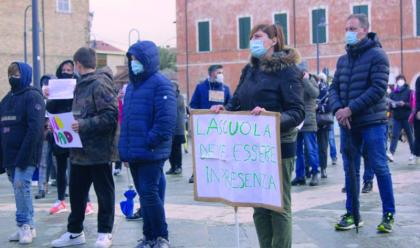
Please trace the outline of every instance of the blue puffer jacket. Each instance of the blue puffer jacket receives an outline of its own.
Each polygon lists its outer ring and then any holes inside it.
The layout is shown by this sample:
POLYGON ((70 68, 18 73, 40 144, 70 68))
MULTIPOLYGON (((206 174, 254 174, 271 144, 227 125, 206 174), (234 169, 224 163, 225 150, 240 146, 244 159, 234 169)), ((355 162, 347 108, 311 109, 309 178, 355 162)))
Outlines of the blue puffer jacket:
POLYGON ((172 138, 176 125, 177 106, 174 88, 169 80, 159 73, 159 53, 158 49, 154 43, 150 41, 139 41, 130 47, 127 55, 129 63, 129 72, 130 82, 127 88, 124 99, 119 147, 121 161, 134 162, 164 160, 169 157, 171 150, 172 138), (134 75, 131 68, 131 56, 133 56, 143 64, 145 71, 138 75, 134 75))
POLYGON ((219 105, 217 104, 225 105, 228 103, 231 97, 230 91, 228 86, 223 83, 215 82, 211 82, 207 79, 202 82, 201 82, 197 85, 192 97, 190 104, 190 107, 194 109, 209 109, 214 105, 219 105), (223 91, 224 93, 224 101, 222 102, 209 101, 209 92, 210 90, 217 91, 223 91))
POLYGON ((389 75, 389 61, 375 33, 370 33, 355 46, 346 46, 347 54, 340 57, 337 63, 337 67, 330 90, 329 103, 334 115, 338 109, 346 107, 350 108, 352 112, 351 123, 352 128, 360 127, 375 124, 387 123, 386 111, 387 110, 385 97, 389 75))

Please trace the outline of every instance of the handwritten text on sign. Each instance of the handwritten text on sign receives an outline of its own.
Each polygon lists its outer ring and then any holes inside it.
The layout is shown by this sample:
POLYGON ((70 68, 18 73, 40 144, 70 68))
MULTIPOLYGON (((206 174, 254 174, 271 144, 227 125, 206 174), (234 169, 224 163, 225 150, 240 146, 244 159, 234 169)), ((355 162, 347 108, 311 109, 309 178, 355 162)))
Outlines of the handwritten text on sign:
POLYGON ((83 148, 80 138, 79 134, 72 130, 71 125, 74 121, 73 113, 69 112, 69 113, 56 114, 52 114, 48 113, 50 123, 53 133, 56 144, 61 147, 66 148, 83 148))
POLYGON ((282 205, 281 197, 282 193, 279 154, 279 116, 273 115, 252 116, 243 112, 215 114, 199 111, 192 114, 193 131, 194 163, 196 179, 195 192, 196 200, 211 201, 223 201, 236 206, 263 206, 281 211, 282 205))

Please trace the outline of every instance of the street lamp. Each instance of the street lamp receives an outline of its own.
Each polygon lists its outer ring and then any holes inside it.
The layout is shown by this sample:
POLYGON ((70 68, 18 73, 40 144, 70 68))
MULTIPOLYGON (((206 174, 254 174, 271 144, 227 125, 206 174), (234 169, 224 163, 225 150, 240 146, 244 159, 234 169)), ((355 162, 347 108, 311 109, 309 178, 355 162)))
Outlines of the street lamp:
POLYGON ((25 10, 24 15, 24 62, 27 63, 27 14, 28 10, 32 7, 32 5, 28 5, 25 10))
POLYGON ((40 66, 39 45, 39 24, 38 19, 39 21, 38 14, 38 0, 32 0, 32 27, 33 32, 32 35, 33 47, 32 45, 33 51, 33 78, 34 86, 38 88, 40 88, 40 66))
POLYGON ((136 32, 137 34, 137 41, 141 40, 140 39, 140 33, 138 29, 133 28, 133 30, 132 28, 129 32, 128 39, 128 46, 132 45, 131 44, 131 34, 132 32, 136 32))
POLYGON ((321 73, 320 72, 320 58, 319 43, 319 29, 322 27, 326 27, 327 24, 326 24, 324 20, 321 21, 323 22, 318 23, 316 27, 316 45, 317 61, 317 74, 321 73))

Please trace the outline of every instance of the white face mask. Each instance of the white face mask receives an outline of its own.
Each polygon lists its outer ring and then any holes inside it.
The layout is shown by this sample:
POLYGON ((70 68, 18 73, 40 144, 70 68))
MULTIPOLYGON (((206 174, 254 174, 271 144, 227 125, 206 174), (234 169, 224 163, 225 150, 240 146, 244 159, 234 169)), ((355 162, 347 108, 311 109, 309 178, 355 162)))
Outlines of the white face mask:
POLYGON ((224 75, 222 74, 217 74, 216 79, 217 82, 222 83, 224 82, 224 75))
POLYGON ((387 94, 391 94, 391 92, 392 92, 390 88, 387 88, 387 94))
POLYGON ((400 80, 397 81, 397 86, 400 87, 404 86, 405 82, 405 81, 400 79, 400 80))

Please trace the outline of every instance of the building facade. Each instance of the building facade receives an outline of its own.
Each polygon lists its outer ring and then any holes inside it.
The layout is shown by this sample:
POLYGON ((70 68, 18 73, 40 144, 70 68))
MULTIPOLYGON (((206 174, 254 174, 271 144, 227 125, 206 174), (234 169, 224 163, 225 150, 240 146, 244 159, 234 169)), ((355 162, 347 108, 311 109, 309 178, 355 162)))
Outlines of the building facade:
POLYGON ((337 60, 345 51, 344 39, 346 18, 353 13, 365 13, 368 17, 371 25, 370 30, 377 33, 384 48, 390 59, 391 69, 390 82, 398 74, 402 72, 406 75, 408 81, 413 83, 420 74, 420 68, 416 63, 420 58, 420 0, 271 0, 258 1, 252 0, 236 0, 222 1, 200 0, 177 0, 177 54, 178 76, 182 89, 191 97, 196 84, 207 76, 207 67, 212 64, 223 64, 225 72, 225 80, 232 90, 236 88, 242 68, 249 61, 249 34, 252 26, 262 23, 278 23, 282 26, 286 36, 288 45, 298 49, 304 59, 308 61, 310 69, 313 73, 317 72, 317 61, 319 61, 319 69, 328 68, 331 76, 334 72, 337 60))
POLYGON ((127 61, 126 52, 120 49, 115 47, 110 44, 103 41, 95 40, 91 42, 91 47, 96 50, 97 58, 97 68, 101 68, 106 66, 110 67, 114 74, 114 76, 117 72, 119 66, 126 65, 127 61))
MULTIPOLYGON (((71 59, 74 53, 78 48, 89 44, 90 29, 92 16, 89 12, 89 0, 39 0, 40 46, 41 75, 45 73, 51 74, 55 74, 56 68, 60 62, 66 59, 71 59)), ((24 61, 24 31, 25 9, 33 2, 29 0, 2 0, 0 6, 0 29, 1 33, 0 38, 0 96, 2 96, 10 89, 7 79, 7 68, 10 63, 14 61, 24 61)), ((32 65, 32 13, 30 8, 28 8, 26 19, 27 41, 27 62, 32 65)))

